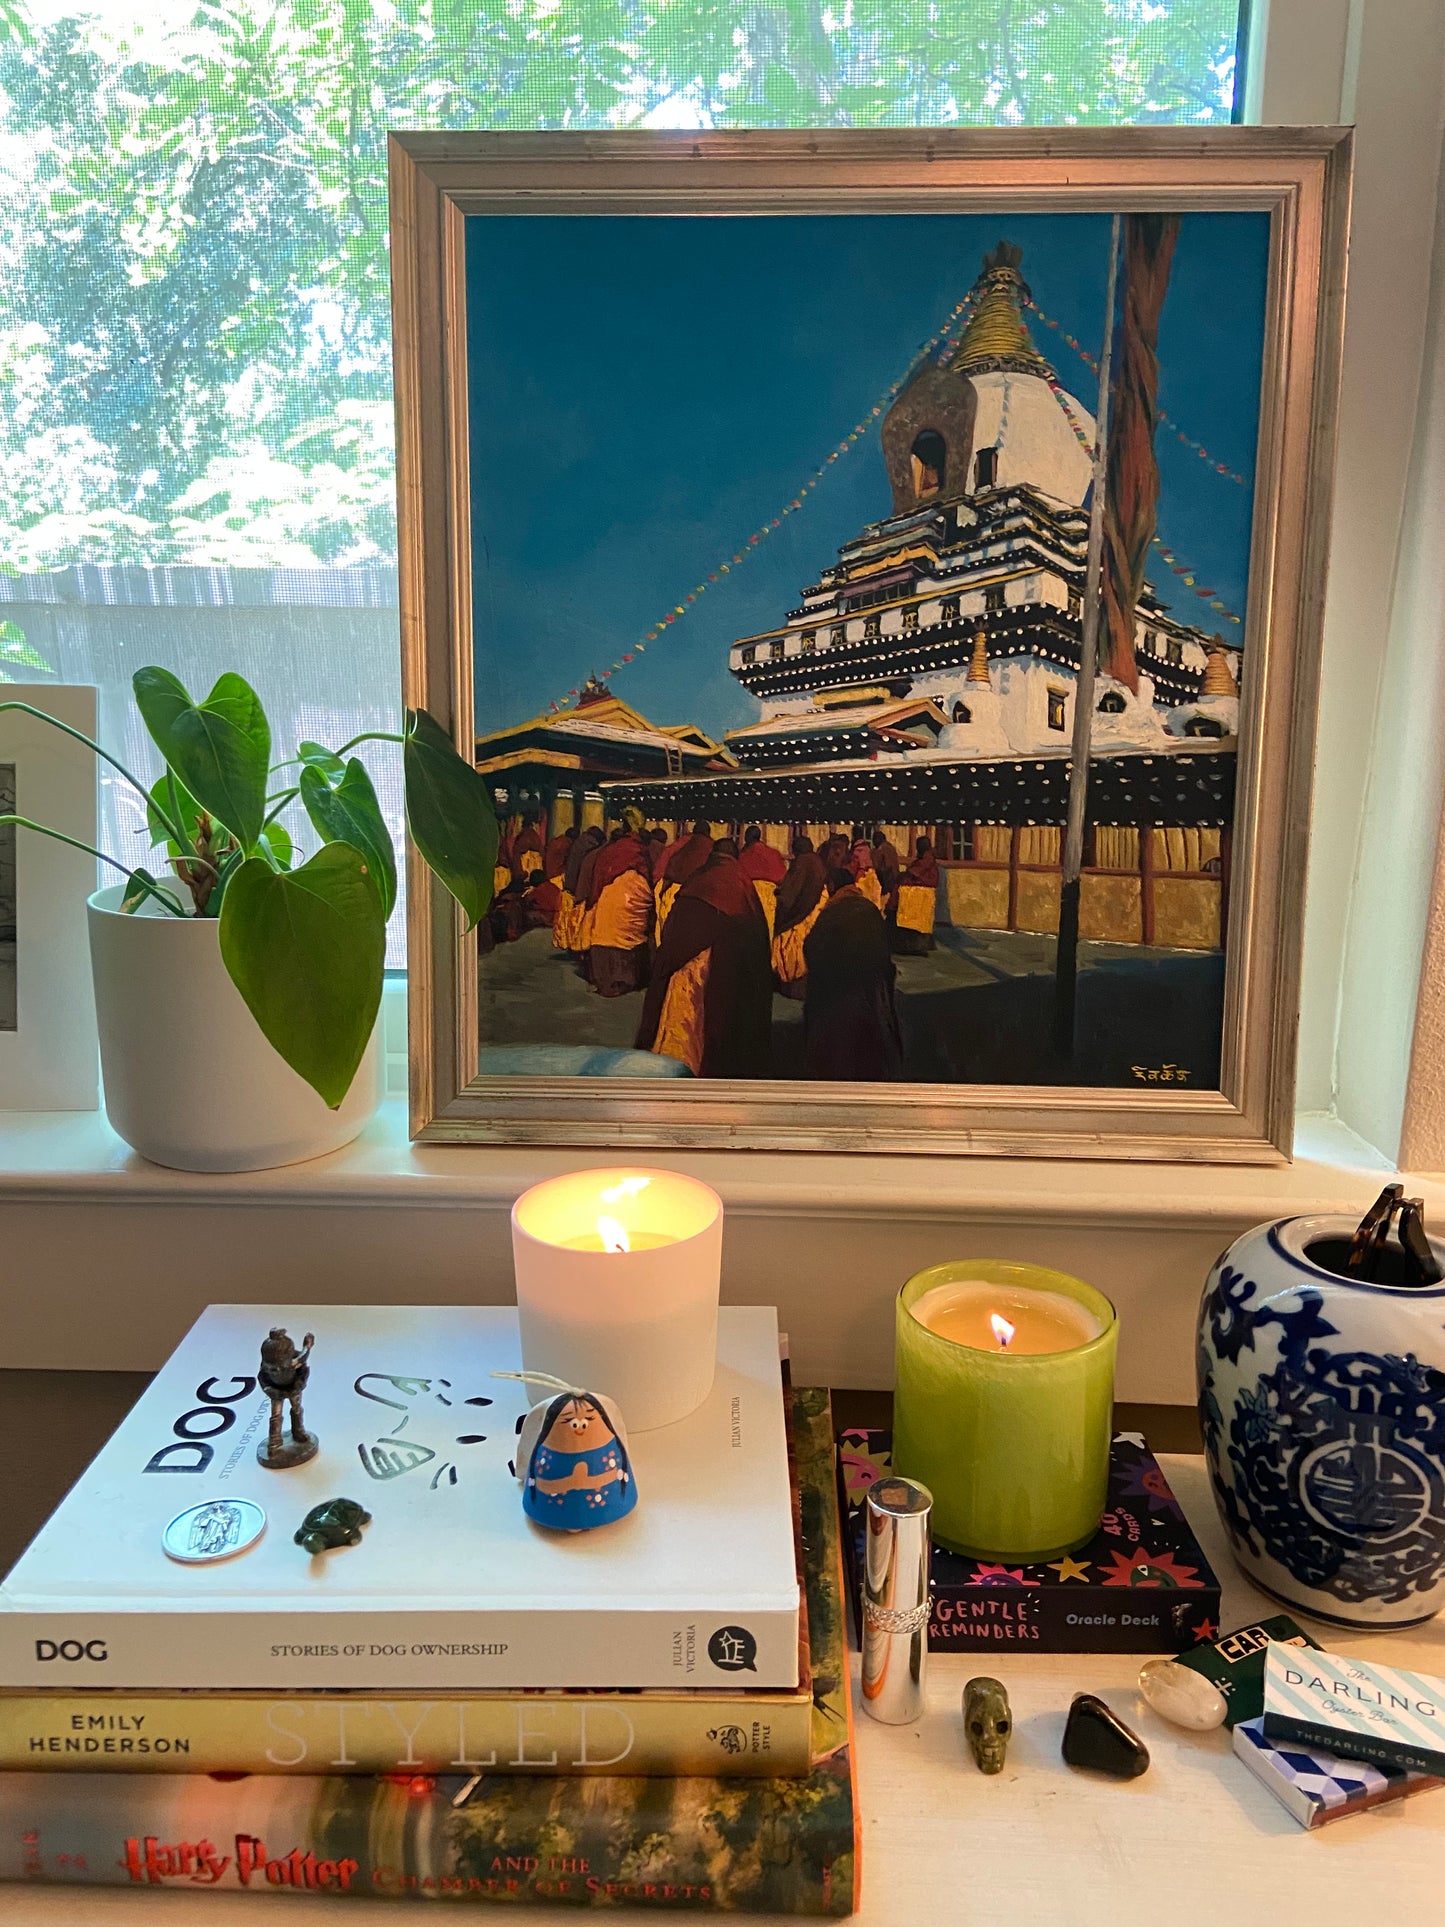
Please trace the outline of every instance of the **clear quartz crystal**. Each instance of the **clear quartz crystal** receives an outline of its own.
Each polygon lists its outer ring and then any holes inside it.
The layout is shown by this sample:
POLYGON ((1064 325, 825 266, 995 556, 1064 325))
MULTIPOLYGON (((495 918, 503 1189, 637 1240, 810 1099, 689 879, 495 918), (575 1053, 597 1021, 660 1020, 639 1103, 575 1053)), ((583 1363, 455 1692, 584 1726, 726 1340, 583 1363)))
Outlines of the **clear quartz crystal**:
POLYGON ((1151 1709, 1170 1724, 1196 1731, 1207 1731, 1219 1727, 1226 1717, 1226 1701, 1214 1684, 1201 1673, 1172 1659, 1158 1658, 1144 1663, 1139 1675, 1140 1690, 1151 1709))

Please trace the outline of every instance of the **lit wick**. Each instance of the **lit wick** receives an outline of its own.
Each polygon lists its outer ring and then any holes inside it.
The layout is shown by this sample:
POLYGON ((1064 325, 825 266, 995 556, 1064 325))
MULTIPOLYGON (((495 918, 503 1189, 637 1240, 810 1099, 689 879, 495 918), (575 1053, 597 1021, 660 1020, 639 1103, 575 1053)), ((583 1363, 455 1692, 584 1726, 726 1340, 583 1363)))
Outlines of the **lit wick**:
POLYGON ((1015 1338, 1016 1327, 1000 1315, 993 1312, 990 1316, 990 1324, 1000 1350, 1006 1350, 1015 1338))
POLYGON ((597 1230, 605 1252, 616 1253, 630 1252, 631 1248, 629 1237, 625 1227, 615 1219, 607 1216, 600 1216, 597 1220, 597 1230))

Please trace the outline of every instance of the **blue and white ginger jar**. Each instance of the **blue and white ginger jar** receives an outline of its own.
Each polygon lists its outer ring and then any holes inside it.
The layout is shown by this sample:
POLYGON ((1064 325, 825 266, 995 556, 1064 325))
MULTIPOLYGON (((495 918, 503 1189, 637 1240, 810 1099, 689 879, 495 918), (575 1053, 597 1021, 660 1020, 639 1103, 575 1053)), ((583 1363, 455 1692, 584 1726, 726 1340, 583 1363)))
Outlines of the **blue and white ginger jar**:
MULTIPOLYGON (((1208 1278, 1200 1308, 1197 1361, 1200 1416, 1215 1499, 1239 1564, 1248 1577, 1289 1605, 1339 1623, 1386 1628, 1418 1623, 1445 1605, 1445 1285, 1415 1288, 1364 1283, 1340 1276, 1315 1260, 1323 1247, 1336 1257, 1349 1248, 1353 1219, 1311 1215, 1255 1228, 1221 1254, 1208 1278)), ((1445 1264, 1445 1242, 1431 1240, 1437 1259, 1445 1264)))

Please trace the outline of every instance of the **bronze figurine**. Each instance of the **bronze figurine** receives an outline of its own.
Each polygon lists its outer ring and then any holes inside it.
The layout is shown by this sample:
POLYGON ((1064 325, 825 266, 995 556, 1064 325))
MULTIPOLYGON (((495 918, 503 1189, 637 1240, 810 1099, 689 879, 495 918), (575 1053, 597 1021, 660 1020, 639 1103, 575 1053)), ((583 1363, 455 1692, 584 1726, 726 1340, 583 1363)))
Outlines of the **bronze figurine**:
POLYGON ((309 1357, 315 1341, 313 1333, 307 1333, 299 1353, 284 1328, 272 1328, 261 1349, 258 1383, 270 1401, 270 1416, 267 1442, 257 1447, 257 1461, 267 1469, 285 1469, 303 1464, 315 1457, 319 1449, 319 1438, 305 1430, 301 1399, 309 1378, 309 1357), (290 1402, 290 1440, 283 1439, 283 1407, 290 1402))
POLYGON ((964 1689, 963 1708, 966 1735, 979 1769, 986 1774, 996 1774, 1003 1769, 1012 1722, 1006 1690, 1000 1682, 986 1675, 969 1679, 964 1689))

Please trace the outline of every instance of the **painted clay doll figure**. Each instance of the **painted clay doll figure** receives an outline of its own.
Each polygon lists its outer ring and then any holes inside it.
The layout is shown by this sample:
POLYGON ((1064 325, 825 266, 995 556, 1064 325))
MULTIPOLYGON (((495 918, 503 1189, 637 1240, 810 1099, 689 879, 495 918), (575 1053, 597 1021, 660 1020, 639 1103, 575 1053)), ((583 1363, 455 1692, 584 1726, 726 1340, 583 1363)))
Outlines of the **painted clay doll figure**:
POLYGON ((522 1473, 524 1514, 541 1526, 571 1532, 587 1530, 623 1518, 636 1507, 637 1493, 620 1421, 607 1400, 583 1391, 563 1391, 530 1414, 519 1443, 518 1469, 522 1473))

